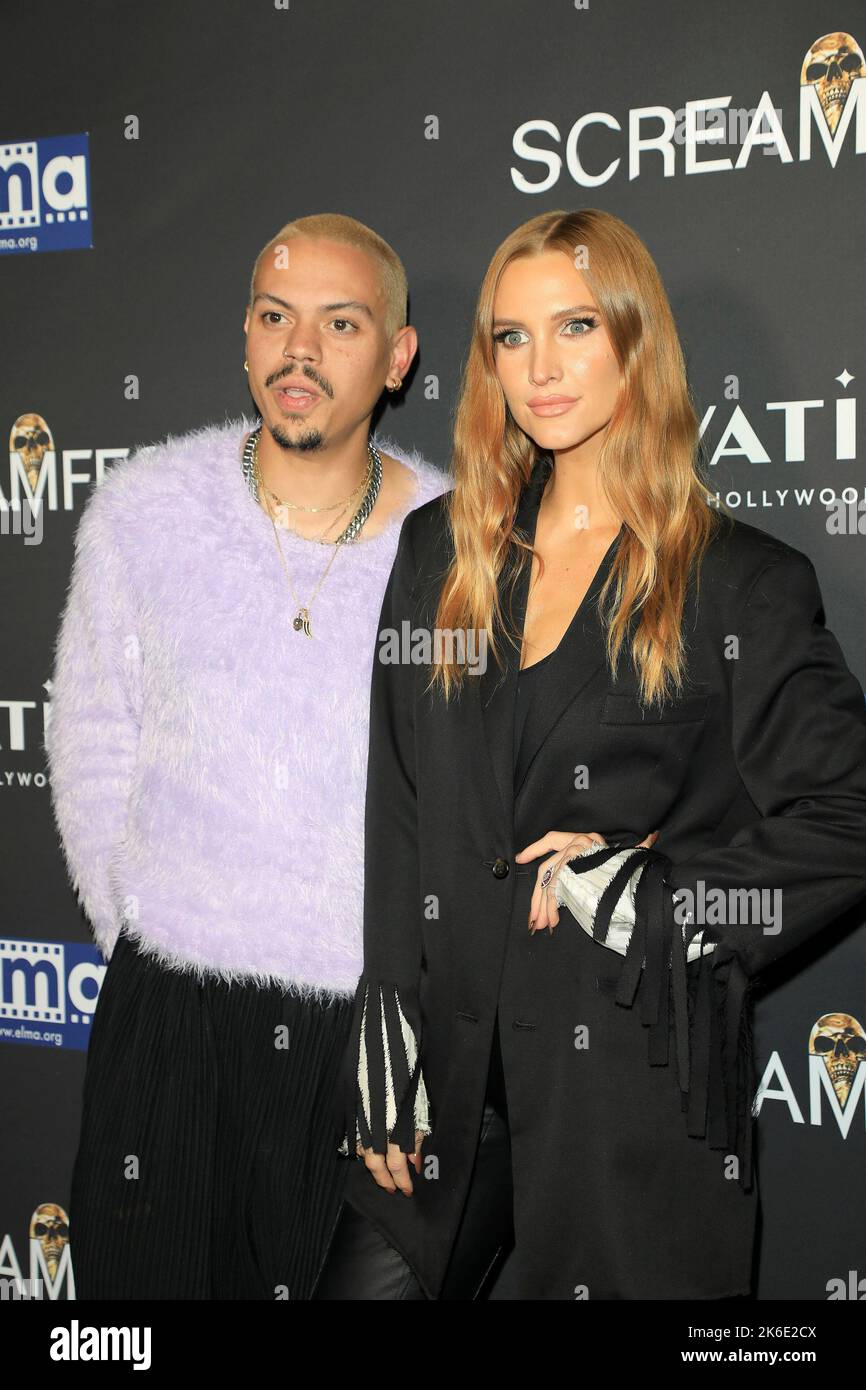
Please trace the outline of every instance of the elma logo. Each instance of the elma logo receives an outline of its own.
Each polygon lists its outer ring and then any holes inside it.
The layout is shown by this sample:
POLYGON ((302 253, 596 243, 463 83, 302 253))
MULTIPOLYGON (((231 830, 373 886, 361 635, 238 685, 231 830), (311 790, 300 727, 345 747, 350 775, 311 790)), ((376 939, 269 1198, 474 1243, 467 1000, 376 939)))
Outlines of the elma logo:
POLYGON ((0 144, 0 252, 54 251, 92 247, 89 175, 89 136, 85 133, 0 144))
POLYGON ((30 941, 0 938, 0 1043, 18 1043, 86 1050, 101 983, 107 968, 97 948, 83 943, 30 941))

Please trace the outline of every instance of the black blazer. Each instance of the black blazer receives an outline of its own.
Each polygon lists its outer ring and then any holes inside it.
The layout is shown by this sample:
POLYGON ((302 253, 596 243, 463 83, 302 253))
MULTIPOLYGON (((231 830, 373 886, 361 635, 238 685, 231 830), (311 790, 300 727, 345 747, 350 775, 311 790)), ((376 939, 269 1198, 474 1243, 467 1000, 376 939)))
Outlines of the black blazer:
MULTIPOLYGON (((357 1159, 348 1176, 347 1197, 409 1261, 429 1298, 440 1289, 467 1193, 479 1133, 494 1021, 498 1017, 511 1132, 517 1279, 522 1298, 714 1298, 749 1292, 757 1197, 749 1166, 750 1115, 730 1115, 731 1092, 755 1094, 749 1042, 748 985, 866 894, 866 717, 862 692, 824 621, 815 569, 803 553, 737 520, 712 541, 686 606, 688 688, 660 712, 643 712, 629 661, 612 681, 594 601, 614 555, 611 550, 547 669, 529 714, 516 775, 512 742, 518 652, 509 645, 505 680, 493 659, 450 706, 424 690, 430 672, 421 662, 374 663, 366 814, 365 955, 346 1067, 347 1104, 342 1131, 384 1151, 388 1059, 399 1120, 392 1137, 410 1152, 419 1073, 427 1089, 432 1127, 412 1197, 385 1191, 357 1159), (556 931, 530 936, 526 919, 539 864, 515 865, 514 855, 549 830, 598 831, 610 842, 633 844, 655 828, 669 889, 782 889, 782 928, 772 935, 751 921, 704 928, 716 950, 687 967, 690 1049, 684 1089, 673 1014, 653 1026, 639 986, 633 1007, 621 1007, 623 958, 584 933, 564 908, 556 931), (589 768, 589 787, 575 787, 578 765, 589 768), (366 1085, 357 1084, 359 1054, 367 1067, 366 1085)), ((405 517, 379 629, 429 631, 451 552, 446 493, 405 517)), ((541 455, 521 496, 515 525, 532 541, 549 460, 541 455)), ((518 632, 523 627, 529 578, 527 562, 511 606, 518 632)))

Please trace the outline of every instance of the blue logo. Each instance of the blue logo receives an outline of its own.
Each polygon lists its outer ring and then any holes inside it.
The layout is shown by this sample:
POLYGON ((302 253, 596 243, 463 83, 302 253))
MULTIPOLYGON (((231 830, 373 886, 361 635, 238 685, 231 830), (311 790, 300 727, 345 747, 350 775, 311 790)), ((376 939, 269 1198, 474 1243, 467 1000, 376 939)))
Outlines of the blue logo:
POLYGON ((80 943, 46 942, 0 938, 0 1042, 87 1050, 90 1026, 107 966, 96 946, 80 943))
POLYGON ((90 206, 89 135, 86 133, 0 143, 0 253, 18 253, 36 251, 56 251, 92 247, 92 227, 90 206))

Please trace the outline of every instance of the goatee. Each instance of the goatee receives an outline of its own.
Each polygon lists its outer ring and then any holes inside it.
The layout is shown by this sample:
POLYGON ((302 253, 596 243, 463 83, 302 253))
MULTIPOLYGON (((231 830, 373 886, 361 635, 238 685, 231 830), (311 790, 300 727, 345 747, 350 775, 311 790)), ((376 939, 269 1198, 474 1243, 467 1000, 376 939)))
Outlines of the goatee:
POLYGON ((286 431, 279 425, 267 426, 274 440, 283 450, 303 453, 317 450, 322 448, 325 442, 322 433, 317 429, 311 429, 297 437, 290 437, 286 431))

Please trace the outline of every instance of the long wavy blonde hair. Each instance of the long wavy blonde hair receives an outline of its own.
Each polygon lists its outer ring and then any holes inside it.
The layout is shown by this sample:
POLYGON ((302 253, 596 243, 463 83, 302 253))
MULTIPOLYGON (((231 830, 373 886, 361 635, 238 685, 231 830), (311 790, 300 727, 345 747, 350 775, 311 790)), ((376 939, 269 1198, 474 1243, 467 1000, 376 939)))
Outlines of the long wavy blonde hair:
MULTIPOLYGON (((688 578, 725 514, 711 507, 699 462, 699 420, 689 394, 684 360, 670 305, 653 258, 637 234, 619 218, 595 208, 576 212, 550 211, 527 221, 508 236, 495 252, 480 289, 456 413, 451 471, 455 482, 446 503, 455 556, 445 574, 434 623, 439 632, 487 633, 488 648, 502 668, 497 628, 519 647, 523 635, 505 626, 498 585, 504 565, 512 563, 511 588, 535 551, 513 523, 520 493, 531 474, 540 451, 509 412, 494 363, 493 305, 500 276, 512 260, 558 249, 575 264, 575 252, 585 250, 580 269, 594 296, 622 372, 623 384, 598 462, 599 482, 613 511, 625 522, 614 563, 597 599, 613 677, 632 616, 636 620, 630 649, 643 704, 660 703, 684 682, 685 654, 681 628, 688 578)), ((430 687, 438 686, 447 701, 460 687, 468 669, 447 643, 436 644, 430 687)))

